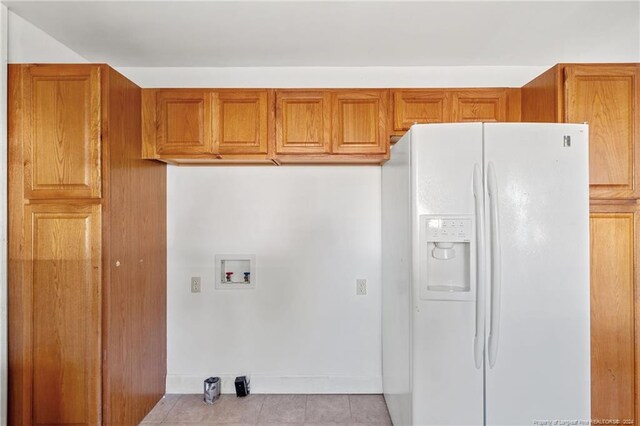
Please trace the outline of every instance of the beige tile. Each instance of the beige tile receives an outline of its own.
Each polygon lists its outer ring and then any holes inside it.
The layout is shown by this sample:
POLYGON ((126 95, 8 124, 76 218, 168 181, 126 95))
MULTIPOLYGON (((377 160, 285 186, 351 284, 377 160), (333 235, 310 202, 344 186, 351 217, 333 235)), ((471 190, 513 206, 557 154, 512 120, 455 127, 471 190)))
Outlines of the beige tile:
POLYGON ((349 396, 352 421, 358 423, 387 425, 391 425, 391 421, 389 415, 383 395, 351 395, 349 396))
MULTIPOLYGON (((186 422, 188 423, 180 422, 164 422, 160 425, 167 426, 196 426, 213 425, 209 423, 193 422, 186 422)), ((226 425, 229 426, 231 425, 226 425)))
POLYGON ((308 422, 303 424, 305 425, 303 426, 351 426, 351 424, 350 423, 336 422, 322 422, 320 423, 308 422))
POLYGON ((182 395, 167 414, 164 421, 166 423, 205 423, 208 415, 212 412, 215 405, 204 404, 202 394, 189 394, 187 395, 182 395))
POLYGON ((287 422, 287 423, 278 422, 272 423, 274 422, 258 422, 257 425, 258 426, 304 426, 304 423, 291 423, 287 422))
POLYGON ((249 423, 253 424, 257 423, 259 414, 264 400, 264 396, 252 394, 246 397, 239 398, 234 395, 222 395, 217 402, 210 406, 211 410, 206 415, 203 419, 203 421, 216 424, 221 423, 249 423))
POLYGON ((333 422, 344 423, 349 422, 351 418, 348 395, 307 395, 307 401, 305 423, 329 423, 333 422))
POLYGON ((143 420, 142 423, 159 423, 163 421, 167 415, 167 414, 180 398, 181 395, 173 394, 168 394, 161 398, 158 402, 155 407, 151 410, 143 420))
POLYGON ((273 423, 277 424, 302 423, 305 419, 307 395, 266 395, 260 413, 258 420, 260 424, 273 423))
MULTIPOLYGON (((164 423, 160 423, 164 426, 194 426, 199 425, 206 426, 204 425, 210 426, 217 425, 214 423, 204 423, 200 422, 192 423, 193 422, 185 423, 184 423, 162 422, 164 423)), ((226 423, 225 426, 255 426, 255 423, 226 423)))

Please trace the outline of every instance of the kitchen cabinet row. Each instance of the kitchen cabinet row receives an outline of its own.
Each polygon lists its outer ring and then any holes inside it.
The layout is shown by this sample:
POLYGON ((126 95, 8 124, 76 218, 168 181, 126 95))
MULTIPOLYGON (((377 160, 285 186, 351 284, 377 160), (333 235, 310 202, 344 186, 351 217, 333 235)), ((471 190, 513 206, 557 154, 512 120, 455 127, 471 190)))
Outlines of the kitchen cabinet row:
POLYGON ((347 163, 382 164, 390 156, 390 139, 400 136, 416 123, 468 122, 472 121, 589 123, 590 127, 590 169, 591 199, 640 199, 640 150, 636 147, 640 130, 640 89, 638 82, 639 64, 558 64, 520 88, 414 89, 142 89, 143 158, 178 164, 201 163, 219 164, 285 163, 347 163))
POLYGON ((389 158, 390 136, 401 135, 413 124, 458 121, 519 121, 520 98, 518 89, 492 89, 315 89, 143 89, 143 157, 173 163, 347 163, 380 164, 389 158))

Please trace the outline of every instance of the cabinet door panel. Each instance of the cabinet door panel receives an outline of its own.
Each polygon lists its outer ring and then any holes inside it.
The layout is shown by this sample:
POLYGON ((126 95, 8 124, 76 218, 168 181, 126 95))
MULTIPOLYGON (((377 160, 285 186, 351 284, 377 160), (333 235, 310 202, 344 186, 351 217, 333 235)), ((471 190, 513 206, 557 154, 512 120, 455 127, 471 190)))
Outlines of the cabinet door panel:
POLYGON ((640 196, 638 167, 639 161, 639 154, 636 146, 637 140, 636 117, 638 113, 637 67, 633 65, 604 66, 569 66, 565 67, 566 112, 565 122, 572 123, 588 122, 590 134, 590 181, 592 198, 634 198, 640 196))
POLYGON ((99 198, 101 189, 100 172, 100 67, 91 65, 39 65, 24 67, 24 89, 25 120, 24 147, 25 165, 24 169, 25 189, 25 197, 29 199, 50 198, 99 198))
POLYGON ((219 154, 267 154, 268 130, 268 95, 266 90, 259 91, 223 91, 214 93, 213 107, 213 118, 212 129, 215 152, 219 154))
POLYGON ((453 94, 453 105, 452 120, 455 122, 502 122, 507 121, 507 95, 505 90, 491 90, 477 89, 479 90, 455 91, 453 94))
POLYGON ((330 96, 329 92, 285 91, 277 91, 276 96, 276 153, 281 154, 312 153, 319 154, 328 153, 330 149, 331 125, 330 102, 330 96))
POLYGON ((78 206, 42 204, 25 206, 25 251, 27 256, 24 273, 24 291, 30 292, 32 304, 30 311, 32 318, 32 341, 33 424, 98 424, 100 418, 101 366, 100 361, 101 311, 100 307, 101 281, 101 239, 100 205, 78 206))
POLYGON ((450 121, 450 94, 444 90, 399 90, 393 91, 394 109, 394 131, 407 131, 413 124, 420 123, 442 123, 450 121))
POLYGON ((388 136, 386 128, 387 105, 389 92, 385 90, 364 90, 352 91, 347 90, 333 92, 332 103, 333 118, 332 123, 332 149, 334 153, 347 154, 385 154, 388 150, 388 136))
POLYGON ((212 143, 210 123, 211 107, 211 95, 203 90, 160 90, 156 95, 158 124, 156 152, 160 155, 182 154, 187 155, 212 153, 212 143))
POLYGON ((637 221, 633 212, 600 212, 591 214, 590 219, 591 249, 591 372, 592 394, 592 419, 635 419, 635 362, 634 309, 635 266, 636 250, 635 241, 637 221))

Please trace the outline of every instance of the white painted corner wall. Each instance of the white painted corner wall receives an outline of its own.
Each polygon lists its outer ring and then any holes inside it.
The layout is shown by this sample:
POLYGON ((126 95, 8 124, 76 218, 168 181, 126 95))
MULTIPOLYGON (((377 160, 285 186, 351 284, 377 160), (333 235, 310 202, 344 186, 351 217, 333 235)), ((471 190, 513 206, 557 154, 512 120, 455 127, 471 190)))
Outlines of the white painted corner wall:
POLYGON ((9 10, 8 13, 8 63, 85 63, 87 60, 69 48, 23 18, 9 10))
POLYGON ((381 294, 380 167, 250 167, 168 167, 167 239, 168 243, 168 393, 197 393, 202 391, 203 381, 208 376, 222 376, 222 392, 233 392, 233 377, 250 374, 252 391, 259 393, 381 393, 381 294), (215 290, 215 254, 256 254, 255 290, 215 290), (202 276, 202 293, 190 293, 191 276, 202 276), (367 280, 367 296, 356 296, 356 281, 359 277, 367 280))

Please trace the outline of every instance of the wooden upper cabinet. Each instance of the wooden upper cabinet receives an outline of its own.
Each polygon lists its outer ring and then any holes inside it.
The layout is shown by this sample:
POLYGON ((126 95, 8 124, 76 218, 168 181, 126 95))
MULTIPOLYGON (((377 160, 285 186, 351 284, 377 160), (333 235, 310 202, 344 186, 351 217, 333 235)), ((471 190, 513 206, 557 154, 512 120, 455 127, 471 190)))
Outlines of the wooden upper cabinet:
POLYGON ((443 90, 416 89, 416 90, 392 90, 393 102, 393 132, 406 131, 414 124, 433 123, 442 123, 451 121, 451 92, 443 90))
POLYGON ((478 89, 392 89, 393 103, 393 134, 400 135, 409 129, 413 124, 459 122, 474 122, 478 121, 487 122, 506 121, 515 122, 520 121, 520 90, 511 88, 478 89))
POLYGON ((211 94, 204 90, 161 90, 156 92, 157 119, 156 152, 160 155, 183 154, 207 154, 212 152, 211 124, 210 120, 211 112, 211 94))
POLYGON ((332 93, 332 152, 339 154, 383 154, 388 152, 387 111, 389 90, 337 90, 332 93))
POLYGON ((590 167, 590 198, 595 199, 631 199, 640 198, 640 151, 636 146, 640 139, 640 88, 638 84, 639 66, 635 64, 558 64, 524 86, 522 90, 522 116, 525 121, 580 123, 589 123, 590 167))
POLYGON ((267 90, 225 90, 213 92, 212 109, 212 128, 214 152, 218 154, 267 154, 268 150, 269 103, 267 90))
POLYGON ((640 114, 639 106, 640 90, 638 86, 638 65, 568 65, 564 68, 565 86, 565 121, 569 123, 588 122, 590 135, 590 181, 592 198, 640 198, 640 151, 637 146, 639 142, 638 126, 640 114))
POLYGON ((452 122, 502 122, 507 121, 507 94, 505 90, 482 89, 473 89, 475 90, 453 91, 452 98, 453 108, 451 118, 452 122))
POLYGON ((99 198, 101 194, 101 154, 100 82, 101 74, 99 65, 32 65, 22 67, 23 79, 22 95, 25 109, 23 128, 29 129, 23 133, 25 198, 29 199, 52 198, 99 198))
POLYGON ((101 224, 100 205, 79 206, 55 204, 32 204, 24 207, 24 229, 26 258, 22 291, 22 299, 30 306, 21 306, 22 311, 30 316, 23 320, 31 324, 30 332, 23 338, 30 343, 29 353, 33 354, 24 366, 33 375, 32 424, 61 424, 94 425, 99 424, 101 408, 100 400, 101 386, 101 224))
POLYGON ((276 154, 324 154, 330 151, 331 143, 331 103, 330 92, 324 91, 277 90, 276 95, 275 136, 275 148, 276 154))
POLYGON ((229 159, 269 162, 269 131, 271 120, 269 90, 218 89, 143 89, 142 94, 142 158, 155 158, 174 163, 213 162, 229 159))

